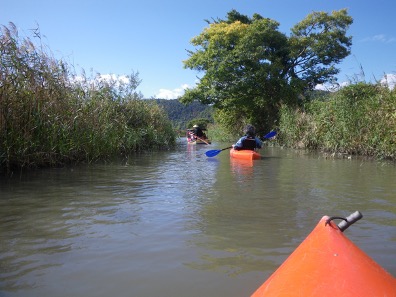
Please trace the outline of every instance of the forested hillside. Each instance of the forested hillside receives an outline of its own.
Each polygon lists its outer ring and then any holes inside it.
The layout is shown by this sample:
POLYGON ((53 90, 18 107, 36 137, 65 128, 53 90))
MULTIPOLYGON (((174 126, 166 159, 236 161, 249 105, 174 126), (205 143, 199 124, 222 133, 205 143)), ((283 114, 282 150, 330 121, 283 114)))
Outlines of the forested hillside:
POLYGON ((158 105, 162 106, 168 115, 173 124, 175 128, 180 129, 186 129, 186 123, 193 119, 198 118, 204 118, 208 119, 212 122, 212 107, 210 106, 204 105, 200 103, 195 101, 191 103, 186 105, 181 103, 176 99, 171 100, 163 99, 148 99, 151 100, 155 100, 158 105))

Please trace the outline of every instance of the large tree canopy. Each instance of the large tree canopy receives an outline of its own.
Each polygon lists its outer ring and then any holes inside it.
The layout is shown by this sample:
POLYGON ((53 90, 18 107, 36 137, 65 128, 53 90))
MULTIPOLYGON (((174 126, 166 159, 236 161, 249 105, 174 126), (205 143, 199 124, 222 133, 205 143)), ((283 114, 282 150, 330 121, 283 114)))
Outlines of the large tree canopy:
POLYGON ((352 22, 345 9, 330 14, 323 12, 314 12, 292 28, 290 37, 279 31, 279 23, 268 18, 264 18, 258 14, 254 14, 252 19, 233 10, 229 12, 226 20, 219 19, 211 22, 200 34, 191 40, 192 45, 196 47, 196 51, 189 51, 189 58, 184 61, 185 68, 196 70, 203 73, 198 85, 192 89, 188 89, 180 99, 184 104, 197 100, 205 104, 213 104, 215 108, 225 110, 228 115, 232 114, 236 117, 240 117, 264 128, 274 122, 280 103, 296 104, 298 96, 307 90, 312 89, 318 84, 330 81, 339 71, 335 65, 350 54, 351 38, 346 36, 346 32, 352 22))

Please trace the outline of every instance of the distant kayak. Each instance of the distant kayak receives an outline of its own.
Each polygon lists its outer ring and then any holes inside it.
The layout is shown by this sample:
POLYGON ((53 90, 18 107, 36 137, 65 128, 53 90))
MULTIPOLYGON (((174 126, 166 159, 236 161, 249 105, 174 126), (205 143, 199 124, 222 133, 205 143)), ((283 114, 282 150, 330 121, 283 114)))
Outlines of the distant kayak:
POLYGON ((191 129, 187 129, 186 135, 187 143, 190 144, 207 144, 205 145, 211 144, 211 140, 206 137, 206 134, 205 134, 201 137, 195 136, 191 129))
POLYGON ((246 160, 256 160, 261 159, 261 155, 258 152, 250 150, 234 150, 233 147, 230 151, 230 156, 233 158, 241 159, 246 160))
POLYGON ((328 216, 324 216, 315 228, 295 250, 271 276, 253 293, 252 297, 269 297, 302 296, 306 297, 315 296, 325 297, 348 296, 370 297, 375 296, 396 296, 396 279, 360 249, 342 233, 341 229, 328 216))

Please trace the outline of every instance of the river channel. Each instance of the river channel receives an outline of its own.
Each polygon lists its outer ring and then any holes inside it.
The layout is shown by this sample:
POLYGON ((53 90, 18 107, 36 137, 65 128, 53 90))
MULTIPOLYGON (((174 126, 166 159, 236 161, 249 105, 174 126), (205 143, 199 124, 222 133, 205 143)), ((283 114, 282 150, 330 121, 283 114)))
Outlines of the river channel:
POLYGON ((99 297, 103 296, 132 297, 158 296, 165 297, 185 297, 250 296, 305 238, 324 215, 345 217, 358 209, 364 217, 345 231, 345 235, 390 273, 396 276, 396 165, 391 163, 352 158, 336 159, 319 154, 269 147, 260 150, 265 159, 246 164, 230 159, 227 149, 211 159, 204 155, 207 150, 225 148, 229 144, 188 145, 183 142, 175 150, 137 154, 127 159, 104 163, 64 168, 39 170, 0 181, 0 297, 28 296, 33 297, 99 297))

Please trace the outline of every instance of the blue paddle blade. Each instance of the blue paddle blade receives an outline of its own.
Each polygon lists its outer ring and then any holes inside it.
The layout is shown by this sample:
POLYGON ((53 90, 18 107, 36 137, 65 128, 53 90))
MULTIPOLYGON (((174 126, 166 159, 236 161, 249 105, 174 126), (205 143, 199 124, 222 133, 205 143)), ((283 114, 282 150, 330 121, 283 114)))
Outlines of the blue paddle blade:
POLYGON ((277 133, 276 131, 272 131, 270 132, 263 137, 265 139, 271 138, 275 136, 277 133))
POLYGON ((207 157, 213 157, 219 154, 222 150, 210 150, 205 153, 207 157))

